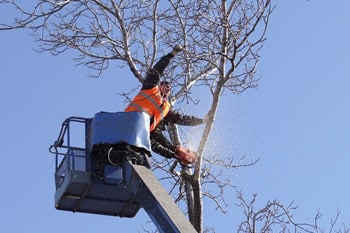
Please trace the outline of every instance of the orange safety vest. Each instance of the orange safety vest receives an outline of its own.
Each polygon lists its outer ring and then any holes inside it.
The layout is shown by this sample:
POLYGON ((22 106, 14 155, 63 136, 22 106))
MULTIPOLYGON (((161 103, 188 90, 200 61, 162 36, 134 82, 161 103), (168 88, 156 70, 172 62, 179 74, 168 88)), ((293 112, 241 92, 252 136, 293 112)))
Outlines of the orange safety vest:
POLYGON ((131 103, 126 107, 125 111, 128 112, 138 111, 145 112, 149 114, 151 118, 150 127, 150 132, 152 132, 163 118, 167 115, 170 110, 170 103, 162 97, 159 89, 158 85, 150 89, 145 90, 141 90, 135 97, 131 103))

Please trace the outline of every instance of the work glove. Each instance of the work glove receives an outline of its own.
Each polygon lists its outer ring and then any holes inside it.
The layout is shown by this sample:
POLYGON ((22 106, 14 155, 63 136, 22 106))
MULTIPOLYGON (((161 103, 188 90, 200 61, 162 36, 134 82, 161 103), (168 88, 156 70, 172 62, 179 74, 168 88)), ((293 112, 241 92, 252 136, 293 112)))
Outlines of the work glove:
POLYGON ((175 156, 181 164, 188 165, 195 163, 197 155, 195 152, 191 151, 187 148, 182 146, 178 146, 176 147, 175 148, 175 156))
POLYGON ((183 50, 183 47, 180 45, 176 45, 173 49, 171 53, 172 55, 173 56, 174 56, 183 50))

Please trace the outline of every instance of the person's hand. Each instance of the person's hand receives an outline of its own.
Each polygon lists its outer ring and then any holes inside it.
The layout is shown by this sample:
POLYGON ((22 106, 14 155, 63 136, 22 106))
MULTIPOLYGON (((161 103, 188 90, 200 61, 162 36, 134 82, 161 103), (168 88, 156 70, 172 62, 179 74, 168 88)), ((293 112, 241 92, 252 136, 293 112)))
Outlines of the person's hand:
POLYGON ((183 47, 180 45, 176 45, 173 49, 171 53, 173 56, 174 56, 183 50, 183 47))
POLYGON ((197 154, 195 152, 191 151, 187 148, 182 146, 177 146, 175 149, 175 156, 181 164, 189 165, 195 163, 197 156, 197 154))

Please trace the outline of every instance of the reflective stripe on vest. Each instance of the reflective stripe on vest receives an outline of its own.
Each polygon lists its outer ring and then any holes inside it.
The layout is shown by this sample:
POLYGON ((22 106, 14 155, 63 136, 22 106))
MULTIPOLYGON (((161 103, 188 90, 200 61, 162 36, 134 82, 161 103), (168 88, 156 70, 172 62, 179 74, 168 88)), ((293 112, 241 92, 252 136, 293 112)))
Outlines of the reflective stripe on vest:
POLYGON ((170 103, 162 98, 158 86, 155 86, 154 88, 146 90, 142 90, 137 94, 133 100, 127 107, 125 110, 126 112, 135 111, 140 111, 148 113, 151 117, 151 120, 153 117, 153 122, 151 122, 150 129, 150 131, 153 131, 158 124, 166 115, 169 112, 170 108, 170 103))

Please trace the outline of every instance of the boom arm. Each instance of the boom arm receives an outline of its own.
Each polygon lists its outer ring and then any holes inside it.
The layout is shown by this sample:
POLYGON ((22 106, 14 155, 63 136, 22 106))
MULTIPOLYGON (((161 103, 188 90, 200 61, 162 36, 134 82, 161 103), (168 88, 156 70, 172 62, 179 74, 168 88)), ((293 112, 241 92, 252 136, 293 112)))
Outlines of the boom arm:
POLYGON ((139 165, 135 165, 128 161, 126 165, 131 167, 134 173, 132 177, 140 182, 140 186, 135 188, 134 192, 137 198, 143 207, 157 227, 162 233, 196 233, 196 231, 193 226, 192 226, 178 207, 160 183, 157 178, 153 175, 152 171, 144 166, 139 165))

